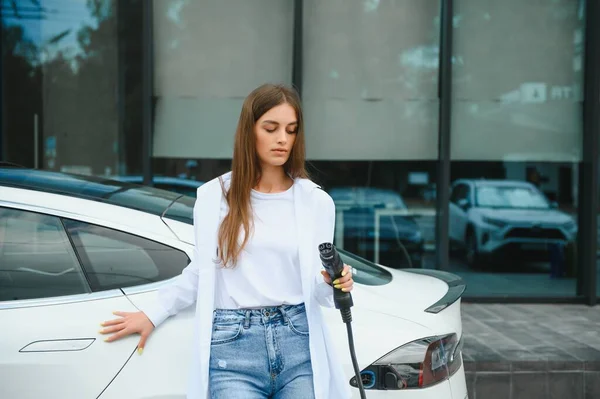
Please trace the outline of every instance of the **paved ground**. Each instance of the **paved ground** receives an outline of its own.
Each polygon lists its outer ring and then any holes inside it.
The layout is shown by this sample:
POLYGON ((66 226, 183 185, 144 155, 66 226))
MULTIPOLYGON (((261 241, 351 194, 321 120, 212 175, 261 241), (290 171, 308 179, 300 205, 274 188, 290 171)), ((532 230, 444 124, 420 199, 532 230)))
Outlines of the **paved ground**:
POLYGON ((536 399, 554 398, 583 399, 600 398, 600 307, 590 307, 579 305, 520 305, 498 304, 463 304, 464 356, 470 399, 515 399, 519 398, 536 399))
POLYGON ((572 361, 600 361, 600 307, 590 307, 582 305, 521 305, 499 304, 463 304, 463 324, 465 332, 465 349, 466 359, 491 361, 504 360, 549 360, 572 361))

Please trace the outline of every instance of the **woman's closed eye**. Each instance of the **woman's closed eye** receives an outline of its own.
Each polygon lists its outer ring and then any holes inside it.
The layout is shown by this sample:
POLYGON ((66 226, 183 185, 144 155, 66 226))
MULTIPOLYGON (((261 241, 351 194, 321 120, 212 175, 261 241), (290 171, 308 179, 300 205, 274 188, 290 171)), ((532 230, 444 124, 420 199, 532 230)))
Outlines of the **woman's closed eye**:
MULTIPOLYGON (((265 128, 265 130, 269 133, 273 133, 277 131, 277 129, 275 128, 265 128)), ((296 134, 297 132, 296 128, 291 130, 287 130, 285 131, 289 134, 296 134)))

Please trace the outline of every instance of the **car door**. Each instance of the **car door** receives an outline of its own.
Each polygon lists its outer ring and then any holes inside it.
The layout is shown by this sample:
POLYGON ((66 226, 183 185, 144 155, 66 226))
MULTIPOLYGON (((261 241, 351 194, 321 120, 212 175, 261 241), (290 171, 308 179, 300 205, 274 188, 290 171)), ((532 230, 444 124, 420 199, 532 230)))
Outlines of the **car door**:
POLYGON ((0 386, 0 398, 17 398, 22 399, 47 397, 66 398, 95 398, 101 393, 135 350, 137 341, 134 337, 110 345, 103 342, 98 332, 100 321, 111 317, 111 312, 117 309, 128 311, 136 310, 119 289, 96 292, 92 292, 60 218, 33 212, 0 207, 0 374, 3 380, 0 386))
POLYGON ((459 183, 453 186, 450 198, 449 210, 450 226, 449 228, 450 232, 450 239, 457 243, 463 244, 465 237, 466 227, 468 223, 468 208, 466 204, 470 203, 470 190, 468 185, 464 183, 459 183))
POLYGON ((120 371, 135 351, 139 337, 133 336, 108 344, 103 342, 104 336, 98 333, 101 321, 113 318, 112 311, 138 311, 119 288, 133 287, 164 280, 179 274, 190 261, 185 252, 137 235, 85 221, 69 219, 22 210, 0 208, 0 242, 4 243, 0 249, 0 373, 10 384, 0 384, 0 398, 32 398, 47 397, 74 398, 98 397, 120 371))

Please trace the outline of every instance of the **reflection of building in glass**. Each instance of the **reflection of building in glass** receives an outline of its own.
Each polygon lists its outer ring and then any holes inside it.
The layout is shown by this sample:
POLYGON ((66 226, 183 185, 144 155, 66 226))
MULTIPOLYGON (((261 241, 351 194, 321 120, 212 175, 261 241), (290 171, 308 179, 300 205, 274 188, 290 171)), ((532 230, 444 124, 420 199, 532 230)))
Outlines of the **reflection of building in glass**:
MULTIPOLYGON (((463 222, 453 222, 450 184, 460 181, 498 180, 532 184, 555 209, 521 209, 523 220, 536 217, 576 222, 593 218, 596 212, 579 200, 583 185, 599 185, 589 180, 592 159, 584 159, 584 141, 600 112, 582 114, 584 92, 595 79, 595 69, 584 82, 586 63, 585 44, 595 40, 586 29, 584 0, 544 2, 454 0, 454 15, 442 13, 443 1, 406 0, 391 2, 374 1, 306 0, 299 2, 271 0, 240 1, 234 8, 220 1, 156 0, 148 10, 141 1, 94 0, 90 1, 59 0, 43 2, 4 2, 2 6, 2 76, 0 160, 43 169, 112 176, 161 184, 171 177, 169 189, 183 191, 180 181, 202 182, 228 170, 234 129, 242 99, 255 87, 266 81, 296 85, 302 92, 310 173, 333 197, 341 193, 376 193, 382 197, 401 199, 397 206, 386 200, 336 200, 339 216, 337 233, 342 245, 372 260, 406 268, 406 251, 416 267, 447 269, 469 280, 469 296, 525 295, 538 297, 583 295, 582 282, 594 267, 591 258, 576 267, 577 273, 546 285, 550 262, 529 262, 521 266, 469 268, 465 250, 467 239, 463 222), (437 252, 449 240, 462 240, 463 248, 448 254, 437 252), (449 182, 440 168, 449 149, 449 182), (450 54, 444 46, 449 32, 452 36, 450 54), (445 59, 453 69, 445 75, 445 59), (448 119, 439 110, 448 105, 448 119)), ((573 257, 598 235, 581 225, 577 236, 566 237, 573 257)), ((489 206, 484 212, 489 220, 501 220, 506 212, 489 206)), ((478 245, 485 245, 479 219, 472 222, 478 245)))

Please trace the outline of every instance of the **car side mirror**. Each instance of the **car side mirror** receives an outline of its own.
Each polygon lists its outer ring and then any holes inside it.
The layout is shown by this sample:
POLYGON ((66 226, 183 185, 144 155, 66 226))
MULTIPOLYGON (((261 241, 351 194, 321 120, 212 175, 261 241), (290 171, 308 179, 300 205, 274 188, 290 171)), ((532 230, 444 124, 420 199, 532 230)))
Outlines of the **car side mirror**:
POLYGON ((550 203, 550 207, 553 209, 558 209, 559 205, 557 202, 554 201, 550 203))
POLYGON ((468 199, 463 199, 465 198, 458 200, 457 203, 458 206, 463 209, 466 210, 470 207, 470 203, 468 199))

